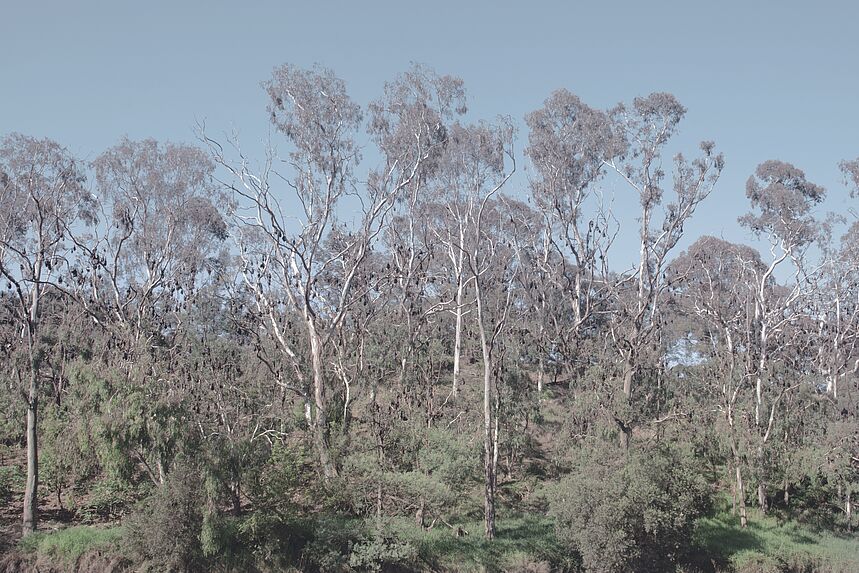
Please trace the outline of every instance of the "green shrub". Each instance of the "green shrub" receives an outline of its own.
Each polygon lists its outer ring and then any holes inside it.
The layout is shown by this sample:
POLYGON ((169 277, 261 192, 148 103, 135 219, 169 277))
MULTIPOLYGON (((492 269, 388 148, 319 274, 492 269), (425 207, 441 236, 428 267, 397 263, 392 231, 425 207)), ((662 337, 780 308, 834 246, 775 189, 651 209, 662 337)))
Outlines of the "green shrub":
POLYGON ((108 478, 97 482, 89 490, 84 502, 77 508, 76 517, 85 522, 92 523, 107 519, 114 519, 123 515, 135 502, 140 494, 139 489, 123 481, 108 478))
POLYGON ((365 537, 353 545, 349 557, 349 566, 358 571, 371 571, 376 572, 386 570, 394 566, 406 567, 414 563, 417 557, 417 549, 410 543, 402 539, 393 531, 380 525, 371 529, 365 537))
POLYGON ((154 571, 193 571, 201 569, 204 562, 201 538, 204 499, 201 487, 201 473, 194 466, 177 461, 166 482, 139 506, 126 522, 126 540, 129 551, 136 561, 150 563, 154 571))
POLYGON ((560 541, 579 554, 587 571, 611 573, 646 571, 671 571, 688 556, 693 546, 693 536, 696 519, 708 509, 710 501, 705 480, 678 453, 662 448, 626 454, 603 443, 602 447, 585 450, 574 465, 572 473, 561 481, 550 497, 550 511, 556 522, 556 533, 560 541))

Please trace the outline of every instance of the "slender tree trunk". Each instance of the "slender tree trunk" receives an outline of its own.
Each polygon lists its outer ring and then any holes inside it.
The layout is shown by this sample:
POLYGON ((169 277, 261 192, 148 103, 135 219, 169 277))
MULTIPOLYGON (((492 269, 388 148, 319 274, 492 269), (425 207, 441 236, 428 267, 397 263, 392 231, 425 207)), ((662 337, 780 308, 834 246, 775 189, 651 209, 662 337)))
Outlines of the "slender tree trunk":
POLYGON ((476 286, 477 292, 477 305, 479 329, 484 370, 484 398, 483 403, 484 411, 484 515, 485 535, 487 539, 493 539, 495 535, 495 487, 496 481, 495 462, 497 455, 494 445, 492 426, 492 377, 491 350, 485 327, 479 281, 476 286))
POLYGON ((35 532, 38 526, 38 440, 37 425, 38 421, 39 367, 39 359, 37 355, 37 326, 39 322, 41 291, 39 280, 41 276, 42 258, 40 254, 37 259, 34 285, 30 297, 29 313, 27 327, 27 335, 30 375, 27 400, 28 404, 26 426, 27 457, 27 470, 22 521, 23 521, 22 536, 35 532))
POLYGON ((232 505, 232 511, 233 515, 237 517, 241 516, 242 511, 241 508, 241 483, 238 478, 230 489, 232 505))
POLYGON ((545 360, 543 344, 545 326, 543 321, 546 314, 545 309, 546 304, 544 296, 540 305, 541 310, 539 314, 540 320, 538 336, 540 343, 538 346, 539 359, 538 357, 538 378, 537 382, 538 390, 538 399, 542 397, 545 375, 545 360))
POLYGON ((747 516, 744 485, 742 475, 741 466, 738 462, 735 464, 736 478, 736 485, 741 525, 742 529, 747 527, 747 516))
POLYGON ((766 331, 766 325, 762 325, 760 338, 761 350, 761 354, 758 365, 758 369, 756 378, 755 397, 755 425, 759 427, 761 424, 761 419, 763 407, 763 375, 768 359, 766 346, 768 342, 766 331))
POLYGON ((755 399, 755 425, 760 427, 761 418, 762 396, 762 379, 759 374, 756 378, 755 399))
POLYGON ((159 453, 156 463, 156 467, 158 474, 159 485, 163 485, 165 483, 166 477, 165 469, 159 453))
POLYGON ((323 473, 326 481, 338 474, 331 460, 327 433, 328 429, 327 412, 327 405, 325 399, 324 376, 321 340, 312 322, 308 320, 308 328, 310 336, 311 356, 313 375, 313 391, 315 406, 315 415, 313 429, 314 443, 323 473))
MULTIPOLYGON (((736 516, 738 508, 738 494, 736 481, 734 481, 732 485, 731 492, 731 500, 732 504, 731 513, 732 516, 736 516)), ((727 463, 728 475, 728 479, 731 480, 735 464, 730 461, 727 463)))
POLYGON ((495 450, 492 429, 491 380, 491 366, 486 352, 484 352, 484 458, 485 511, 484 515, 486 539, 493 539, 495 535, 495 490, 496 476, 494 460, 495 456, 495 450))
MULTIPOLYGON (((381 429, 381 422, 377 421, 377 446, 379 469, 383 472, 384 464, 384 458, 383 441, 381 429)), ((380 520, 382 515, 383 499, 383 487, 381 478, 377 484, 376 493, 376 516, 377 520, 380 520)))
POLYGON ((462 337, 463 310, 462 305, 463 291, 464 289, 461 276, 458 280, 456 296, 455 302, 456 306, 455 311, 455 329, 454 352, 453 375, 453 384, 452 391, 454 398, 458 393, 458 388, 460 372, 462 337))
POLYGON ((304 412, 305 420, 307 424, 308 428, 313 428, 314 422, 313 423, 312 406, 310 400, 305 398, 304 403, 304 412))
POLYGON ((416 526, 421 529, 425 528, 424 516, 425 508, 425 501, 422 495, 419 501, 418 508, 415 515, 416 526))
POLYGON ((23 535, 27 535, 36 531, 38 523, 38 452, 37 429, 38 399, 38 375, 36 361, 31 357, 31 366, 26 427, 27 459, 27 471, 24 500, 23 515, 23 535))
MULTIPOLYGON (((763 477, 758 478, 757 489, 758 504, 763 514, 766 514, 768 510, 768 503, 767 498, 766 483, 763 477)), ((757 458, 759 467, 763 467, 764 456, 763 443, 760 443, 757 449, 757 458)))
MULTIPOLYGON (((631 403, 631 397, 633 381, 635 373, 635 367, 634 360, 631 349, 630 353, 624 363, 623 386, 623 395, 627 405, 631 403)), ((621 425, 620 440, 620 446, 624 451, 628 451, 631 431, 631 425, 627 422, 621 425)))
POLYGON ((544 378, 545 374, 544 369, 544 363, 543 358, 541 355, 538 362, 538 371, 537 386, 539 397, 542 397, 543 388, 544 384, 544 378))

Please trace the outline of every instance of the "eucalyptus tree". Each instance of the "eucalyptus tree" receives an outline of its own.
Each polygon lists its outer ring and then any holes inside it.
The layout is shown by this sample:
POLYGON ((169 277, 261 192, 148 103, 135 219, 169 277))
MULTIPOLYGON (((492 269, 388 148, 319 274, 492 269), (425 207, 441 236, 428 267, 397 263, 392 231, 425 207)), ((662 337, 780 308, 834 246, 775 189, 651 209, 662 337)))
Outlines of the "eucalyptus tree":
POLYGON ((851 160, 844 160, 839 163, 839 167, 842 172, 845 181, 850 188, 850 195, 853 199, 859 196, 859 158, 851 160))
MULTIPOLYGON (((545 220, 545 227, 541 233, 540 254, 534 259, 537 282, 528 290, 536 295, 534 309, 539 317, 538 338, 554 342, 543 349, 542 354, 567 348, 563 362, 567 368, 573 368, 578 358, 569 354, 576 345, 580 330, 598 309, 594 303, 604 289, 608 265, 607 253, 617 233, 611 215, 602 203, 598 182, 604 177, 608 163, 624 152, 625 142, 607 114, 588 106, 567 90, 557 90, 546 100, 543 107, 525 117, 529 130, 529 146, 525 149, 536 175, 531 182, 532 195, 545 220), (546 290, 552 288, 561 296, 571 314, 551 320, 547 307, 550 297, 546 290), (547 337, 546 328, 550 326, 555 327, 547 337)), ((538 376, 542 382, 543 370, 541 365, 538 376)))
MULTIPOLYGON (((447 228, 438 230, 438 235, 452 256, 451 262, 457 266, 461 259, 466 273, 456 290, 467 281, 473 285, 474 307, 483 367, 484 507, 485 535, 491 539, 495 534, 495 494, 497 481, 498 441, 498 422, 496 416, 497 379, 499 372, 499 350, 514 307, 514 291, 515 277, 519 270, 519 251, 514 242, 515 211, 509 208, 510 203, 498 195, 516 169, 512 127, 503 120, 497 125, 483 123, 471 126, 453 125, 449 132, 443 168, 453 196, 447 201, 445 221, 447 228)), ((461 305, 458 300, 456 307, 458 312, 461 305)))
MULTIPOLYGON (((385 241, 390 261, 392 285, 399 312, 396 321, 405 331, 403 346, 399 353, 401 386, 415 349, 416 339, 426 327, 431 316, 440 312, 441 307, 435 299, 430 267, 437 250, 428 232, 427 209, 432 201, 432 189, 437 183, 448 139, 448 126, 466 111, 465 91, 462 80, 449 76, 440 76, 423 66, 417 65, 385 87, 385 96, 371 104, 371 136, 384 155, 386 168, 400 170, 415 163, 416 153, 424 154, 419 166, 411 175, 396 203, 394 216, 386 227, 385 241), (420 145, 415 148, 416 136, 420 145)), ((454 373, 459 369, 455 358, 454 373)))
POLYGON ((452 379, 451 396, 457 397, 461 383, 461 372, 465 327, 465 319, 473 310, 473 306, 467 299, 472 280, 468 273, 466 259, 468 240, 468 217, 473 205, 465 196, 464 191, 470 183, 463 183, 462 178, 464 174, 459 170, 445 169, 440 177, 434 200, 425 206, 424 212, 431 235, 427 239, 427 244, 435 244, 441 253, 435 265, 438 294, 442 299, 444 310, 454 317, 454 330, 452 348, 452 379))
POLYGON ((696 374, 702 379, 703 393, 703 411, 708 412, 714 405, 720 419, 711 421, 719 428, 720 421, 724 422, 735 476, 735 494, 742 527, 746 527, 747 519, 744 475, 748 476, 747 452, 753 427, 748 423, 753 413, 746 410, 754 404, 753 391, 743 368, 745 354, 752 343, 747 325, 753 320, 755 307, 756 277, 765 271, 766 267, 756 249, 708 236, 699 239, 669 265, 667 279, 684 312, 697 318, 699 343, 695 349, 704 362, 696 374))
POLYGON ((397 199, 418 183, 441 141, 444 97, 455 98, 458 88, 427 70, 415 68, 388 86, 385 96, 370 107, 369 134, 382 151, 382 164, 361 184, 354 174, 360 159, 359 131, 363 123, 363 111, 347 94, 345 83, 327 69, 304 70, 287 64, 276 69, 264 86, 269 97, 269 112, 273 126, 288 140, 292 151, 282 159, 270 148, 260 172, 256 174, 240 149, 238 161, 230 160, 221 144, 207 138, 215 159, 232 178, 227 184, 236 196, 238 207, 234 212, 235 230, 242 266, 242 281, 253 296, 261 327, 270 331, 292 373, 293 381, 285 383, 302 396, 318 459, 325 480, 338 473, 329 448, 329 368, 325 361, 341 326, 358 303, 376 291, 388 277, 375 277, 366 283, 357 280, 376 244, 397 199), (359 213, 351 226, 337 218, 347 205, 359 213), (303 332, 289 333, 285 329, 293 319, 303 332), (290 196, 284 196, 276 181, 284 182, 290 196), (306 351, 298 345, 303 337, 306 351))
MULTIPOLYGON (((642 370, 642 353, 658 334, 657 319, 667 286, 664 274, 670 255, 682 237, 685 226, 701 202, 710 195, 724 166, 723 156, 716 152, 713 142, 705 141, 700 144, 701 156, 689 161, 680 153, 674 156, 670 198, 659 213, 664 201, 666 177, 662 164, 662 152, 675 133, 686 111, 673 95, 665 93, 654 93, 646 97, 636 98, 630 107, 621 105, 610 112, 616 127, 628 146, 618 157, 605 160, 639 200, 640 208, 638 241, 640 258, 632 270, 621 274, 612 287, 618 315, 609 323, 611 338, 621 358, 622 396, 627 406, 631 405, 635 384, 642 370)), ((628 447, 634 416, 628 411, 617 418, 622 446, 628 447)))
MULTIPOLYGON (((811 295, 812 299, 811 310, 817 319, 819 348, 817 354, 818 371, 826 378, 826 390, 837 401, 839 397, 839 383, 850 374, 855 374, 859 368, 857 349, 859 342, 859 246, 859 223, 852 221, 838 242, 833 240, 833 231, 831 224, 823 225, 823 235, 820 272, 809 277, 812 281, 811 295)), ((850 195, 855 198, 859 190, 859 160, 841 162, 840 166, 846 180, 851 186, 850 195)))
POLYGON ((26 423, 27 469, 23 511, 23 530, 25 535, 36 530, 38 522, 39 449, 38 438, 39 389, 45 351, 42 343, 45 302, 48 297, 60 295, 56 285, 61 284, 70 253, 67 227, 90 224, 94 221, 93 198, 84 185, 85 179, 82 167, 63 147, 52 141, 12 133, 0 141, 0 234, 0 274, 7 281, 11 314, 19 334, 14 344, 21 345, 26 359, 15 368, 21 381, 26 378, 27 419, 26 423))
MULTIPOLYGON (((158 409, 167 395, 176 391, 180 382, 175 371, 185 345, 183 337, 193 325, 188 324, 199 288, 223 266, 222 244, 228 233, 221 211, 224 201, 212 178, 213 164, 201 149, 181 144, 161 144, 154 140, 132 141, 126 138, 97 157, 93 163, 99 206, 99 223, 86 233, 68 227, 69 236, 73 238, 76 255, 66 292, 112 337, 111 354, 103 357, 106 364, 123 374, 129 391, 143 392, 152 408, 158 409)), ((153 415, 147 425, 147 441, 134 450, 157 484, 163 483, 176 436, 167 437, 158 425, 169 422, 153 415)))
MULTIPOLYGON (((779 403, 785 393, 796 388, 798 384, 784 376, 775 379, 772 371, 774 364, 783 363, 797 342, 795 325, 807 314, 802 311, 809 302, 811 278, 818 270, 809 268, 808 251, 819 237, 820 226, 811 213, 813 206, 823 200, 825 193, 823 188, 808 181, 803 171, 788 163, 772 160, 760 164, 747 182, 746 193, 753 210, 739 219, 755 236, 765 239, 769 243, 770 259, 765 269, 754 277, 754 314, 749 326, 751 334, 747 353, 746 374, 755 381, 755 425, 758 430, 758 457, 763 459, 764 449, 772 435, 772 430, 779 403), (791 280, 785 287, 774 288, 776 270, 787 266, 791 266, 791 280), (766 413, 765 390, 772 390, 776 395, 769 405, 769 417, 766 413)), ((766 511, 766 483, 762 478, 758 484, 759 505, 766 511)))

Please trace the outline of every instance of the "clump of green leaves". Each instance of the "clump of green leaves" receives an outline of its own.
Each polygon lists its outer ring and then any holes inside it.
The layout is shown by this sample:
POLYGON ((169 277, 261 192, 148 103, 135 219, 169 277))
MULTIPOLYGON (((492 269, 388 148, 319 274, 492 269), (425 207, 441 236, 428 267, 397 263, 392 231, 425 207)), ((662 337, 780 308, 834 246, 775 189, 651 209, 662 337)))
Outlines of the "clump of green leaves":
POLYGON ((575 461, 572 472, 560 482, 550 497, 550 511, 556 522, 556 534, 561 542, 581 555, 586 570, 598 573, 672 570, 688 556, 692 547, 696 519, 711 507, 707 483, 690 462, 675 451, 660 447, 626 453, 605 444, 596 447, 585 449, 575 461))
POLYGON ((126 521, 126 540, 129 551, 138 561, 150 563, 154 570, 175 571, 196 570, 203 562, 203 552, 201 544, 201 531, 203 523, 203 492, 200 487, 201 474, 199 469, 188 463, 180 461, 176 464, 163 485, 157 488, 126 521))
POLYGON ((381 524, 377 527, 371 528, 364 537, 352 546, 349 558, 349 567, 359 571, 382 571, 393 566, 400 566, 405 567, 414 563, 417 557, 417 549, 409 542, 400 538, 395 531, 387 528, 381 524))

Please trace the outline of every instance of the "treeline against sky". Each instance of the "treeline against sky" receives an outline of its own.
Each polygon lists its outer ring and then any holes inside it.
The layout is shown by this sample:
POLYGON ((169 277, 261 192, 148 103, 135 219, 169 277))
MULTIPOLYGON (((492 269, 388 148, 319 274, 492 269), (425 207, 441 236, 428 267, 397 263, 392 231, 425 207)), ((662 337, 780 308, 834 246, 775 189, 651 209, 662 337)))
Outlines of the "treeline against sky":
MULTIPOLYGON (((713 237, 683 238, 686 224, 717 198, 724 159, 712 141, 670 158, 664 154, 686 111, 671 94, 655 93, 608 110, 594 109, 566 90, 557 90, 525 118, 526 133, 517 134, 510 120, 467 123, 464 82, 418 65, 392 80, 369 106, 358 106, 332 71, 284 65, 264 83, 277 144, 260 157, 247 157, 238 140, 218 139, 200 130, 198 146, 124 139, 88 163, 53 141, 12 133, 0 140, 0 320, 2 440, 27 450, 23 520, 25 533, 37 529, 40 503, 74 507, 80 520, 113 520, 130 513, 140 559, 157 560, 166 535, 190 534, 174 567, 200 567, 227 547, 244 546, 254 560, 273 554, 324 570, 414 560, 413 547, 377 532, 341 554, 320 554, 321 526, 295 522, 331 514, 372 522, 408 514, 420 528, 447 527, 460 516, 481 516, 486 537, 495 537, 497 512, 536 510, 551 516, 559 540, 590 570, 619 570, 658 559, 677 564, 690 537, 696 519, 723 495, 746 526, 748 506, 819 520, 840 531, 854 526, 853 495, 859 485, 859 428, 856 417, 859 316, 859 223, 815 212, 826 193, 794 165, 768 160, 749 175, 743 227, 763 250, 713 237), (619 230, 637 236, 635 266, 619 271, 619 230), (599 533, 636 527, 616 558, 599 533), (637 205, 633 218, 614 211, 604 191, 610 179, 622 202, 637 205), (637 520, 647 507, 662 507, 659 535, 637 520), (528 185, 513 188, 518 155, 519 145, 529 166, 528 185), (364 152, 379 158, 369 175, 358 169, 364 152), (595 525, 592 505, 611 504, 595 525)), ((840 163, 852 193, 859 191, 858 160, 840 163)))

